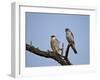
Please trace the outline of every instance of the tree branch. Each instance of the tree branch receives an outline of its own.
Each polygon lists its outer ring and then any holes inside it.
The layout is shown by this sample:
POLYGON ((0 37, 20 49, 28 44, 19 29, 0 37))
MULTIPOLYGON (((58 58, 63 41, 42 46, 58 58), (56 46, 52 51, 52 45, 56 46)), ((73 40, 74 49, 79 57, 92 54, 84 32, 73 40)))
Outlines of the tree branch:
POLYGON ((71 45, 69 43, 66 49, 66 50, 65 54, 66 52, 65 59, 69 58, 68 57, 69 49, 71 45))
POLYGON ((68 58, 64 59, 65 58, 60 55, 61 54, 58 55, 51 51, 43 51, 39 49, 34 47, 34 46, 27 44, 26 45, 26 50, 33 53, 34 54, 38 55, 39 56, 45 57, 46 58, 50 58, 56 61, 62 65, 71 65, 71 64, 68 58))

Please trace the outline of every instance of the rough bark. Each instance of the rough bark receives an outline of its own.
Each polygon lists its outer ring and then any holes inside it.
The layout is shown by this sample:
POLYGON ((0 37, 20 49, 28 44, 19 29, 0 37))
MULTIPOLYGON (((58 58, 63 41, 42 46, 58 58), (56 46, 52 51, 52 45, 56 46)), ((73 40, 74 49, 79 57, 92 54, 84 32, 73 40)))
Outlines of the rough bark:
POLYGON ((59 55, 54 53, 53 51, 49 51, 48 49, 48 51, 44 51, 34 47, 33 45, 27 44, 26 45, 26 50, 32 53, 42 57, 49 58, 50 58, 58 62, 59 64, 64 65, 71 65, 70 61, 69 60, 69 59, 64 57, 59 54, 59 55))

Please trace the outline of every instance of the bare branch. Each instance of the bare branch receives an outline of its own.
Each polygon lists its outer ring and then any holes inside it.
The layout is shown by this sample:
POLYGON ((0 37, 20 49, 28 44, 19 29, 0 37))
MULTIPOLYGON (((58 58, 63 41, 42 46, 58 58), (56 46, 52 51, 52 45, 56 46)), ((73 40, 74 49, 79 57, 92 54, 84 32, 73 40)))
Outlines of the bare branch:
POLYGON ((61 55, 62 56, 63 56, 64 44, 63 42, 62 44, 61 55))
POLYGON ((68 55, 70 46, 69 43, 66 49, 66 51, 65 54, 66 52, 65 59, 69 58, 68 57, 68 55))
POLYGON ((65 58, 60 55, 61 54, 58 55, 51 51, 43 51, 39 49, 34 47, 34 46, 27 44, 26 45, 26 50, 33 53, 34 54, 47 58, 50 58, 56 61, 62 65, 71 65, 71 64, 68 58, 64 59, 65 58))

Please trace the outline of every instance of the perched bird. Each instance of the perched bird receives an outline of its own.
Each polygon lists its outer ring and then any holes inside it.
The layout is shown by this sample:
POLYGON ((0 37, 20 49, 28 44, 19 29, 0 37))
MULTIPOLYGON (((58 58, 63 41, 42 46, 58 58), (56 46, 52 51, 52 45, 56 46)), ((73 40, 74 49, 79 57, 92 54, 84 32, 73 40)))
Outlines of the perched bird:
POLYGON ((77 51, 75 48, 74 36, 70 29, 68 28, 65 29, 66 34, 66 38, 68 42, 68 43, 71 47, 76 55, 77 51))
POLYGON ((59 46, 59 42, 54 34, 53 36, 52 34, 51 38, 51 42, 50 40, 51 47, 54 53, 59 54, 60 49, 59 46))

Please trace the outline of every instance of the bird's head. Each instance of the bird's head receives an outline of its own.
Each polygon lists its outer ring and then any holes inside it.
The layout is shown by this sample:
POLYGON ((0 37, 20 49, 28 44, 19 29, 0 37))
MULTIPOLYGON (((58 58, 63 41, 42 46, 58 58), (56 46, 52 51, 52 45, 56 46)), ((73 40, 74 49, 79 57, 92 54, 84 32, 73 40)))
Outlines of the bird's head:
POLYGON ((67 28, 66 27, 65 32, 70 31, 70 30, 71 29, 67 28))
POLYGON ((51 35, 51 38, 56 38, 56 36, 55 35, 51 35))

